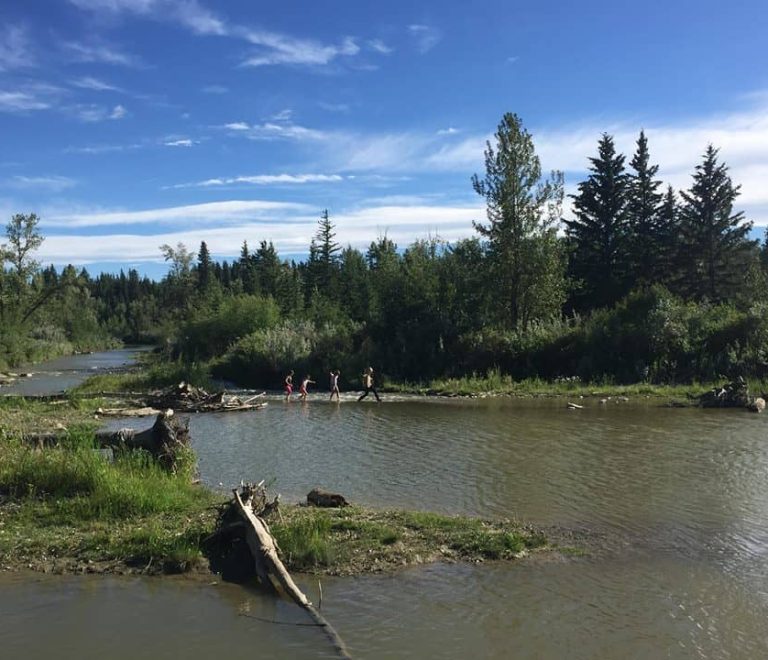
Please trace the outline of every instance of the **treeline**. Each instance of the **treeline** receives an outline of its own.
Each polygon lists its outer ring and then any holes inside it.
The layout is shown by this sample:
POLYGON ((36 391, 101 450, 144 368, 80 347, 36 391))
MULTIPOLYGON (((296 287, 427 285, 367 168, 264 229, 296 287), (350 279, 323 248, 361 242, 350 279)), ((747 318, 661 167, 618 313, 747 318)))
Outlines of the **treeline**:
POLYGON ((403 249, 382 235, 364 251, 339 245, 329 213, 324 211, 304 262, 282 260, 270 242, 244 243, 238 259, 214 261, 204 241, 195 255, 184 245, 160 247, 171 269, 160 283, 139 277, 136 271, 92 278, 84 271, 24 268, 4 268, 0 295, 6 299, 12 282, 51 300, 32 314, 43 314, 72 343, 87 337, 160 342, 175 360, 209 365, 214 374, 248 384, 274 387, 288 368, 319 376, 336 367, 352 382, 368 363, 393 380, 425 381, 432 377, 465 375, 497 368, 516 377, 611 379, 619 381, 685 381, 735 375, 761 375, 768 362, 768 249, 749 238, 751 225, 733 208, 740 192, 714 147, 708 146, 687 190, 675 191, 660 180, 645 134, 640 134, 631 160, 617 152, 611 135, 601 136, 587 174, 572 197, 572 211, 564 218, 564 176, 558 171, 543 176, 532 138, 516 115, 506 114, 485 153, 485 173, 472 178, 473 189, 487 202, 487 219, 474 225, 478 235, 449 245, 437 238, 416 241, 403 249), (77 323, 66 314, 77 308, 77 323))

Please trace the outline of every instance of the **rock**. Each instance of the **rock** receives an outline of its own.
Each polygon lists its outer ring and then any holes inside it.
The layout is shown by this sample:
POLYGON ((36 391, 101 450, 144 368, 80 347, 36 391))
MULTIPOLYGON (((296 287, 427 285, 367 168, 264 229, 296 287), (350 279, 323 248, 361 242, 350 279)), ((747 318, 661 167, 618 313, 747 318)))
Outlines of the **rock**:
POLYGON ((349 506, 349 503, 343 495, 338 494, 325 491, 319 488, 315 488, 307 494, 307 503, 318 507, 337 508, 349 506))
POLYGON ((761 397, 757 397, 749 404, 748 409, 752 412, 759 413, 765 410, 766 404, 765 400, 761 397))

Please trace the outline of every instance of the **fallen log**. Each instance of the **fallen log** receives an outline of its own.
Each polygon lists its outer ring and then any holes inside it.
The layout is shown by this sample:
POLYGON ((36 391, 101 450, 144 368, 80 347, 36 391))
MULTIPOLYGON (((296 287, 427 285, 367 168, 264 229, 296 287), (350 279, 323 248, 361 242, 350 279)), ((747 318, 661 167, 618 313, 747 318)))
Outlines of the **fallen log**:
POLYGON ((273 576, 288 596, 298 605, 308 613, 317 625, 321 627, 334 646, 339 656, 343 658, 351 658, 343 641, 332 626, 297 586, 280 559, 277 544, 265 520, 253 510, 254 493, 258 491, 262 496, 262 502, 266 502, 265 491, 260 483, 256 488, 247 485, 243 486, 244 501, 238 489, 233 489, 234 500, 233 505, 246 524, 246 541, 254 560, 255 568, 260 580, 267 585, 271 584, 269 576, 273 576))
MULTIPOLYGON (((166 469, 172 472, 176 471, 180 451, 189 446, 189 432, 187 422, 179 420, 170 409, 159 413, 152 427, 143 431, 127 428, 114 431, 97 431, 94 436, 97 446, 101 448, 110 448, 114 450, 146 450, 166 469)), ((24 434, 21 439, 42 448, 59 445, 66 437, 67 429, 62 427, 56 431, 24 434)))
POLYGON ((140 407, 138 408, 99 408, 96 410, 96 414, 102 416, 127 417, 140 417, 158 415, 162 411, 149 407, 140 407))

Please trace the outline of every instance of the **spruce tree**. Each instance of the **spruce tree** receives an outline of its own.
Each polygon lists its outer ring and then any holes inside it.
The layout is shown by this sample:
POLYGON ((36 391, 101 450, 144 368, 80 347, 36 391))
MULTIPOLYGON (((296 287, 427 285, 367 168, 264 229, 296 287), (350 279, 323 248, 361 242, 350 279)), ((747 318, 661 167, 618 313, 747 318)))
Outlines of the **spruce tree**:
POLYGON ((488 242, 489 270, 487 278, 498 286, 497 322, 510 329, 526 328, 531 321, 559 313, 564 299, 564 276, 556 235, 562 203, 563 187, 562 173, 554 172, 546 181, 542 177, 541 166, 530 134, 523 127, 521 119, 516 114, 506 113, 497 127, 495 148, 488 141, 485 152, 485 176, 481 179, 476 175, 471 179, 474 190, 486 200, 488 224, 474 223, 475 228, 488 242))
POLYGON ((630 280, 636 282, 654 283, 663 281, 665 238, 660 213, 663 196, 658 190, 663 183, 655 178, 659 168, 658 165, 650 165, 647 138, 642 130, 636 144, 637 149, 630 163, 633 172, 629 175, 628 184, 627 214, 630 233, 629 250, 630 280))
POLYGON ((198 290, 203 291, 210 285, 211 277, 212 264, 209 251, 206 242, 202 240, 198 253, 197 276, 197 284, 198 290))
POLYGON ((321 289, 328 296, 332 295, 338 278, 339 254, 341 250, 340 245, 334 240, 336 235, 334 230, 334 226, 329 217, 327 209, 321 214, 317 232, 310 248, 310 259, 314 265, 313 273, 314 285, 321 289))
POLYGON ((746 272, 746 263, 758 243, 747 238, 753 223, 744 221, 744 212, 733 213, 733 205, 740 192, 740 186, 734 186, 725 163, 718 163, 718 150, 709 144, 703 158, 703 162, 696 167, 690 190, 681 192, 683 203, 680 209, 681 243, 679 248, 682 290, 685 295, 697 299, 707 299, 714 302, 734 299, 743 285, 746 272))
POLYGON ((575 300, 579 308, 588 309, 612 305, 624 295, 630 286, 627 263, 629 232, 628 228, 627 199, 628 178, 624 168, 625 156, 616 153, 612 136, 604 133, 598 143, 598 156, 590 158, 591 165, 589 177, 578 185, 578 195, 573 195, 575 219, 565 221, 566 234, 570 248, 570 274, 580 284, 575 300))
POLYGON ((678 268, 677 257, 679 253, 678 244, 680 239, 679 214, 678 203, 674 189, 669 185, 664 195, 658 213, 658 230, 660 251, 659 255, 660 259, 659 264, 660 269, 658 281, 674 291, 678 277, 678 268))

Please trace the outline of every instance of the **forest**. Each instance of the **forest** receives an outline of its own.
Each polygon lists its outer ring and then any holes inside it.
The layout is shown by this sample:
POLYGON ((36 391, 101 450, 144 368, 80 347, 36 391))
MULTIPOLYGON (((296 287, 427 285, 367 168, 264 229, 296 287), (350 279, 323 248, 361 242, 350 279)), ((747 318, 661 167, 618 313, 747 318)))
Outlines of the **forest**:
POLYGON ((487 217, 474 223, 475 236, 450 244, 434 236, 400 247, 383 235, 374 238, 365 252, 339 243, 331 213, 323 211, 303 262, 281 258, 272 243, 254 235, 233 261, 212 259, 208 244, 159 246, 170 270, 160 282, 139 275, 137 271, 91 274, 86 269, 42 267, 34 257, 43 240, 35 213, 12 216, 0 254, 0 369, 59 355, 129 343, 151 343, 160 346, 167 359, 246 386, 278 387, 287 369, 318 376, 340 368, 342 385, 358 384, 360 371, 370 364, 389 382, 413 382, 497 371, 515 378, 579 379, 585 382, 684 383, 737 376, 768 376, 768 243, 750 239, 752 225, 736 207, 740 189, 714 146, 704 146, 687 190, 675 190, 660 180, 645 133, 640 132, 631 158, 617 152, 612 135, 602 134, 567 210, 562 172, 543 173, 532 137, 516 114, 505 114, 485 151, 485 171, 472 177, 470 185, 487 205, 487 217))

